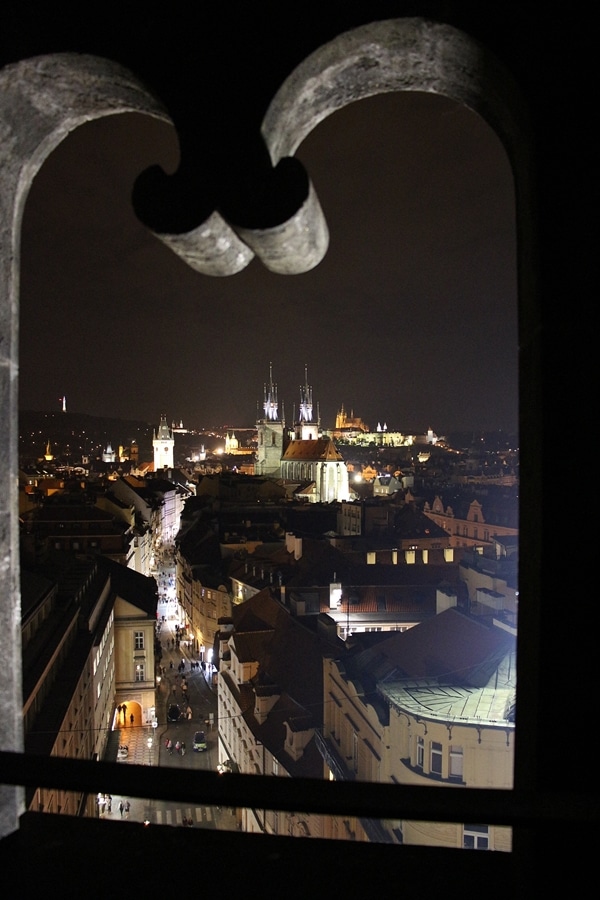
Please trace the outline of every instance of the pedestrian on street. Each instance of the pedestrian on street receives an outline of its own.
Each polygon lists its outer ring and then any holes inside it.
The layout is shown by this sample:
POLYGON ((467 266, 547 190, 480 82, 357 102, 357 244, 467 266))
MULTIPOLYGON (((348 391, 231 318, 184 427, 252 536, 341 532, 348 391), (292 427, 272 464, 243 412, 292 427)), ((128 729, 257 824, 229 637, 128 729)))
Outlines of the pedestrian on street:
POLYGON ((130 716, 130 724, 133 728, 135 718, 133 712, 130 716))
POLYGON ((122 818, 123 816, 124 806, 122 800, 119 803, 119 811, 122 818))
POLYGON ((130 802, 127 800, 125 804, 125 810, 126 816, 128 816, 130 811, 130 802))

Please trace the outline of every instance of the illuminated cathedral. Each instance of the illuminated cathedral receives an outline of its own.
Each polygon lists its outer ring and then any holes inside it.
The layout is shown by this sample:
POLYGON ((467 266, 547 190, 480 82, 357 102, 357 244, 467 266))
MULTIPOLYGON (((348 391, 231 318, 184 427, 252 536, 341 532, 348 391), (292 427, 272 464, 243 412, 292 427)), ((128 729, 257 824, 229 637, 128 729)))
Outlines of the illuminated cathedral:
POLYGON ((277 386, 273 380, 272 365, 270 365, 269 382, 264 386, 263 413, 257 420, 258 444, 255 467, 255 473, 298 484, 304 498, 313 503, 349 500, 350 494, 347 465, 331 438, 322 436, 319 416, 314 416, 312 387, 309 383, 306 366, 304 384, 300 386, 300 400, 298 416, 291 429, 287 432, 284 416, 280 415, 277 394, 277 386))
POLYGON ((347 415, 343 403, 340 410, 336 415, 335 430, 340 431, 349 430, 363 432, 369 432, 369 426, 359 417, 354 417, 354 411, 352 410, 349 416, 347 415))

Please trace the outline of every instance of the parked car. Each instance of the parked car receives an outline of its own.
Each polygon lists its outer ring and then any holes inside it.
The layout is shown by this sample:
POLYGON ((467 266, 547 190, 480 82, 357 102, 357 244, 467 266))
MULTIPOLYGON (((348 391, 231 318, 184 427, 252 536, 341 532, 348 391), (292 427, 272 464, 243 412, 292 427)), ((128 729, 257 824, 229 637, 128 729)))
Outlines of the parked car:
POLYGON ((121 745, 118 747, 117 760, 127 759, 129 754, 128 747, 127 745, 121 745))
POLYGON ((167 722, 177 722, 181 717, 181 710, 178 704, 173 704, 169 706, 167 713, 167 722))
POLYGON ((204 751, 207 749, 207 745, 206 736, 204 731, 196 731, 194 735, 193 744, 193 751, 204 751))

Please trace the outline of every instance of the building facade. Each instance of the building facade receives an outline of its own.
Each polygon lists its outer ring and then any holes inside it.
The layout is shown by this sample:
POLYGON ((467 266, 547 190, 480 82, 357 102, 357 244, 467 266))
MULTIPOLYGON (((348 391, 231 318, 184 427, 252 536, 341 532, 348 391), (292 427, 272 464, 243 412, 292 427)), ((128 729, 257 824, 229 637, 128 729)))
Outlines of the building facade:
MULTIPOLYGON (((109 577, 97 560, 70 560, 63 557, 43 574, 38 570, 25 570, 22 574, 23 719, 26 752, 65 758, 98 760, 103 758, 112 721, 115 693, 115 615, 109 577)), ((95 814, 94 798, 83 792, 73 792, 42 786, 28 791, 27 808, 37 811, 78 816, 95 814)))
MULTIPOLYGON (((264 590, 233 610, 231 625, 222 632, 218 685, 219 755, 220 770, 292 778, 321 778, 322 762, 314 735, 322 718, 322 655, 326 644, 290 616, 269 590, 264 590)), ((237 825, 241 830, 252 833, 287 834, 320 837, 322 825, 321 818, 254 808, 237 810, 237 825)))
POLYGON ((156 717, 156 631, 158 604, 158 588, 154 578, 144 576, 123 566, 117 567, 111 564, 109 570, 113 595, 115 627, 115 658, 113 727, 143 726, 150 725, 156 717))
POLYGON ((312 503, 327 503, 350 499, 348 472, 345 461, 333 442, 327 438, 316 438, 314 439, 297 439, 290 442, 281 459, 281 478, 288 482, 297 483, 300 493, 296 492, 297 497, 312 503))
POLYGON ((461 514, 455 511, 451 505, 444 506, 441 496, 436 496, 432 504, 425 503, 424 512, 432 521, 445 530, 451 538, 452 547, 492 547, 494 537, 518 537, 518 529, 517 525, 506 525, 486 520, 482 504, 478 499, 473 499, 466 510, 461 514))
MULTIPOLYGON (((321 738, 325 778, 399 784, 511 789, 513 785, 516 680, 515 635, 501 626, 478 623, 452 608, 432 620, 378 644, 377 654, 367 649, 354 655, 324 660, 324 696, 330 700, 324 706, 324 725, 321 738)), ((342 821, 329 816, 323 823, 324 836, 365 841, 384 841, 437 847, 511 851, 511 829, 487 824, 451 823, 400 820, 376 822, 350 817, 342 821)))

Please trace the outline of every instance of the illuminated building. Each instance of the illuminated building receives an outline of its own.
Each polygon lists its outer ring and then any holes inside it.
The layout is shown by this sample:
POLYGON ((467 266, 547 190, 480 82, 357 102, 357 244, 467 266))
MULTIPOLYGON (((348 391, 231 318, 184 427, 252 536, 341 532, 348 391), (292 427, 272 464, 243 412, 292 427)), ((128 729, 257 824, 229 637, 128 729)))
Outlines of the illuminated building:
POLYGON ((158 429, 154 433, 153 437, 154 461, 154 471, 158 473, 166 469, 172 469, 174 466, 174 441, 173 434, 167 423, 165 415, 162 415, 158 429))
POLYGON ((279 477, 284 446, 284 416, 280 414, 277 393, 277 385, 273 380, 272 364, 269 366, 269 383, 264 385, 263 410, 263 415, 257 419, 257 438, 258 442, 255 465, 255 474, 279 477))

